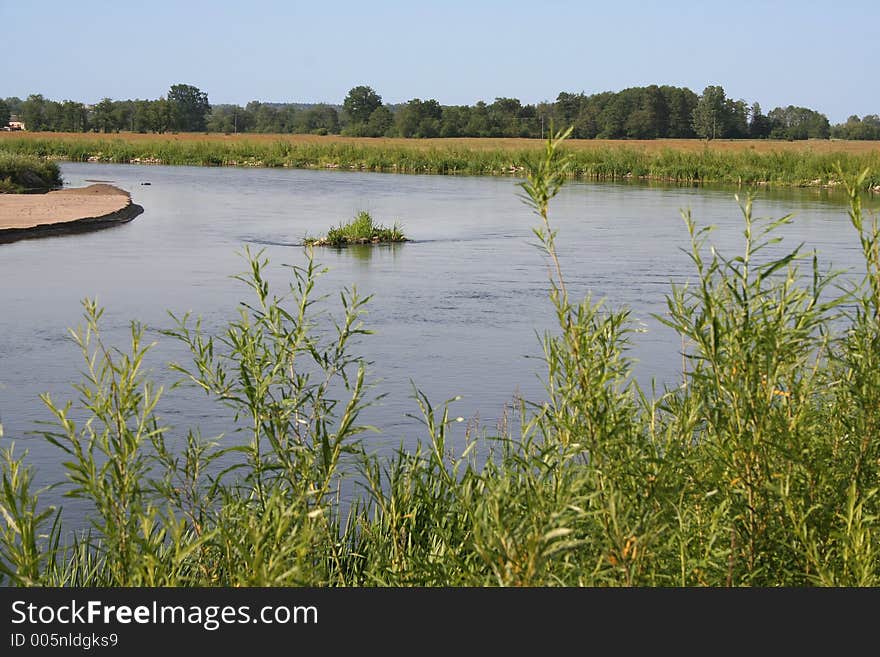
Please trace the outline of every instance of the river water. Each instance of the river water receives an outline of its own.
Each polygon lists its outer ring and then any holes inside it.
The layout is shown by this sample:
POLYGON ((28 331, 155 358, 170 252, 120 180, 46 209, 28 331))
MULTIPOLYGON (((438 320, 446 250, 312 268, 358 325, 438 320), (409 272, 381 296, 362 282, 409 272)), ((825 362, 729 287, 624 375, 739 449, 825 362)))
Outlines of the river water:
MULTIPOLYGON (((412 386, 426 393, 435 405, 458 395, 452 413, 492 430, 515 395, 538 401, 542 395, 539 332, 552 328, 552 308, 547 297, 547 264, 531 231, 539 220, 518 197, 517 178, 422 176, 333 171, 179 167, 64 163, 61 172, 68 187, 106 180, 128 191, 146 211, 129 224, 92 233, 26 240, 0 246, 0 418, 8 440, 28 449, 42 483, 61 479, 60 452, 32 433, 50 418, 38 395, 49 392, 54 400, 77 400, 72 385, 82 368, 82 359, 66 332, 81 321, 81 299, 94 296, 106 310, 102 322, 107 341, 124 346, 130 320, 142 321, 157 344, 148 363, 156 379, 168 385, 177 378, 163 365, 186 354, 157 330, 173 326, 167 312, 201 314, 209 330, 236 316, 238 301, 250 299, 244 286, 230 277, 246 269, 241 248, 265 249, 272 283, 281 287, 289 276, 281 264, 304 264, 303 236, 316 234, 367 209, 379 223, 400 222, 412 242, 391 246, 318 250, 317 260, 329 268, 318 288, 329 295, 328 310, 338 310, 336 291, 354 283, 362 294, 373 294, 364 323, 376 333, 359 341, 358 349, 371 363, 368 376, 386 396, 364 416, 382 432, 366 437, 373 449, 412 448, 420 438, 412 386)), ((670 284, 692 278, 692 266, 685 252, 688 236, 679 211, 689 208, 700 225, 717 225, 711 242, 728 255, 740 253, 743 222, 732 189, 570 182, 551 204, 551 221, 557 230, 561 263, 572 297, 605 298, 610 307, 630 307, 638 332, 630 355, 636 359, 635 376, 645 386, 679 382, 681 363, 679 339, 651 316, 663 312, 670 284)), ((795 218, 777 251, 804 242, 819 252, 820 261, 843 269, 859 267, 859 245, 839 196, 814 190, 761 191, 755 203, 756 215, 777 217, 794 211, 795 218)), ((226 430, 228 418, 189 388, 169 391, 160 407, 161 417, 177 436, 198 425, 206 436, 226 430)))

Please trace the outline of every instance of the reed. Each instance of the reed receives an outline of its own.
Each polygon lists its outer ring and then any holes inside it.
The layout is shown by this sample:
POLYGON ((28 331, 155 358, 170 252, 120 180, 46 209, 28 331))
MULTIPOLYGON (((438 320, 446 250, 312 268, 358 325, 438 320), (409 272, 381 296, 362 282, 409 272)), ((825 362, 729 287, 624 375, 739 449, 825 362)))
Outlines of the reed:
MULTIPOLYGON (((79 161, 180 165, 282 167, 435 174, 524 176, 543 144, 537 139, 383 139, 299 136, 138 135, 130 134, 111 136, 37 133, 25 136, 0 136, 0 152, 79 161)), ((615 141, 598 140, 568 141, 564 147, 572 155, 569 177, 599 180, 652 180, 691 184, 718 183, 740 185, 817 186, 840 187, 846 177, 854 178, 867 168, 871 171, 862 181, 863 189, 880 191, 880 149, 870 143, 832 141, 799 143, 764 141, 703 142, 694 140, 615 141)))

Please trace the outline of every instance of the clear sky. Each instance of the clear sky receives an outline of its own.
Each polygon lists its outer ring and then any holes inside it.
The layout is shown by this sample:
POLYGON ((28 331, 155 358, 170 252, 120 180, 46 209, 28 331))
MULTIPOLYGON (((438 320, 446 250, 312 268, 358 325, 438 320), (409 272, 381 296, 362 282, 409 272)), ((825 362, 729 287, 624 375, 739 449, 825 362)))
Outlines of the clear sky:
POLYGON ((435 0, 331 0, 166 1, 162 0, 0 0, 0 98, 42 93, 46 98, 94 103, 102 99, 159 98, 175 83, 191 84, 208 93, 210 103, 245 104, 250 101, 341 103, 351 86, 369 84, 389 103, 432 98, 445 105, 468 104, 504 96, 530 103, 554 100, 560 91, 593 93, 655 83, 689 87, 699 94, 709 83, 723 85, 728 97, 760 103, 764 112, 790 103, 824 112, 834 124, 853 114, 880 114, 880 0, 797 1, 707 0, 648 2, 540 0, 435 0))

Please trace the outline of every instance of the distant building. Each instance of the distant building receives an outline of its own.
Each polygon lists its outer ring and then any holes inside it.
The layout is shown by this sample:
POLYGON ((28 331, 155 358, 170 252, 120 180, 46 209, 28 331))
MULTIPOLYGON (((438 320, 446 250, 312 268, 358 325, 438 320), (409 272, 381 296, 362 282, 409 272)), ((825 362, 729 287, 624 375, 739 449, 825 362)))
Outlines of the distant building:
POLYGON ((7 131, 16 131, 20 130, 22 131, 26 130, 25 124, 21 121, 17 115, 10 115, 10 119, 7 125, 3 129, 7 131))

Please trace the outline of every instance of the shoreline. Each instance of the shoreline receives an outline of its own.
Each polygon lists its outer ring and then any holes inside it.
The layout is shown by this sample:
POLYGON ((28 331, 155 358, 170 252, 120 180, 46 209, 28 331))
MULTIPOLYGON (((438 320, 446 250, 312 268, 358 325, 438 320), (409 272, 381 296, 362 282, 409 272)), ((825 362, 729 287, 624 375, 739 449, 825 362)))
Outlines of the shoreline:
MULTIPOLYGON (((125 164, 145 166, 189 166, 203 168, 251 168, 313 170, 335 170, 402 175, 432 175, 470 177, 501 177, 524 178, 525 166, 513 166, 494 171, 473 173, 462 170, 437 171, 427 168, 420 171, 394 165, 382 168, 373 167, 363 163, 343 165, 335 163, 291 165, 286 163, 278 164, 267 164, 260 162, 239 162, 235 161, 207 164, 166 162, 156 158, 138 158, 120 162, 110 159, 90 157, 85 162, 95 164, 125 164)), ((823 181, 819 179, 800 182, 786 182, 770 180, 728 180, 721 178, 687 178, 659 175, 635 175, 631 173, 620 175, 610 175, 572 173, 567 176, 572 180, 588 180, 598 182, 627 182, 634 181, 699 187, 717 185, 727 185, 741 187, 755 186, 782 189, 804 189, 833 190, 844 186, 840 180, 823 181)), ((880 195, 880 184, 865 187, 862 192, 880 195)), ((52 156, 53 161, 78 163, 83 161, 68 157, 52 156)))
MULTIPOLYGON (((412 174, 522 177, 535 157, 542 153, 542 140, 502 138, 456 138, 414 139, 265 134, 224 135, 212 133, 149 134, 123 133, 105 135, 72 133, 34 133, 22 136, 0 136, 0 152, 36 156, 57 161, 153 165, 263 168, 324 169, 412 174)), ((567 174, 570 179, 605 181, 636 181, 696 185, 713 184, 789 188, 831 188, 841 184, 838 165, 845 177, 855 177, 869 168, 862 191, 880 193, 880 142, 739 140, 715 141, 669 139, 663 140, 578 140, 564 145, 572 161, 567 174)))
POLYGON ((31 238, 69 234, 103 229, 129 222, 145 211, 142 206, 132 203, 130 193, 112 185, 100 183, 81 188, 62 189, 40 194, 0 194, 0 244, 31 238))

